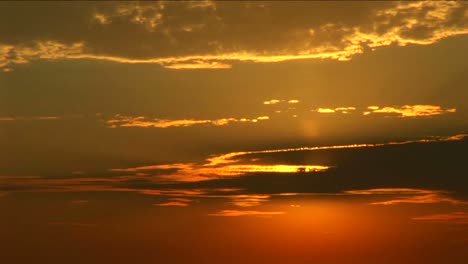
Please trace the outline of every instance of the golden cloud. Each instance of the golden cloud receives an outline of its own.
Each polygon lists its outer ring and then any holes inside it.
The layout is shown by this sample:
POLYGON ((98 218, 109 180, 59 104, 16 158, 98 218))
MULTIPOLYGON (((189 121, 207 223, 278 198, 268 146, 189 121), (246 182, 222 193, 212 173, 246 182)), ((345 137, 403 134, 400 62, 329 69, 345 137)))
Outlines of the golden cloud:
POLYGON ((330 108, 318 108, 316 111, 319 113, 335 113, 335 110, 330 108))
MULTIPOLYGON (((148 55, 142 58, 138 58, 102 51, 102 47, 95 50, 93 41, 81 41, 73 43, 67 43, 52 39, 36 41, 31 45, 0 43, 0 68, 7 72, 11 71, 13 65, 29 63, 34 60, 87 59, 103 60, 119 63, 141 63, 158 64, 171 69, 225 69, 230 68, 233 62, 271 63, 302 59, 332 59, 344 61, 349 60, 355 55, 363 53, 365 47, 376 48, 396 44, 400 46, 412 45, 430 45, 446 37, 468 34, 468 25, 466 17, 466 4, 459 1, 423 1, 419 2, 400 2, 384 9, 378 9, 369 14, 369 24, 355 25, 348 25, 324 21, 323 24, 306 29, 291 28, 286 31, 303 32, 302 40, 295 44, 278 42, 279 50, 257 49, 251 49, 247 44, 235 49, 222 48, 233 43, 220 43, 203 34, 207 39, 196 39, 201 43, 218 43, 205 52, 201 53, 191 52, 189 48, 179 56, 154 56, 148 55), (453 17, 461 11, 465 12, 462 17, 453 17), (102 52, 92 52, 98 50, 102 52)), ((104 28, 112 26, 114 21, 118 19, 132 24, 144 26, 151 33, 158 32, 173 42, 177 42, 171 34, 171 28, 161 28, 164 23, 166 9, 165 3, 160 1, 156 4, 146 4, 132 3, 120 4, 110 11, 93 13, 92 21, 104 28)), ((205 9, 216 10, 216 3, 209 1, 186 3, 189 9, 205 9)), ((198 25, 181 25, 184 32, 191 32, 197 28, 202 29, 207 26, 202 23, 198 25)), ((216 19, 209 23, 218 23, 222 18, 215 14, 216 19)))
POLYGON ((372 111, 363 112, 365 116, 373 113, 394 114, 398 115, 402 117, 411 117, 432 116, 439 115, 448 113, 452 113, 456 112, 456 108, 447 108, 445 109, 440 106, 432 105, 406 105, 399 107, 384 107, 380 108, 377 106, 369 106, 368 109, 372 111))
POLYGON ((256 118, 252 119, 246 118, 223 118, 211 120, 205 119, 206 120, 186 119, 175 120, 161 119, 152 119, 142 116, 128 116, 117 114, 113 118, 106 121, 107 125, 111 128, 124 127, 152 127, 157 128, 180 127, 184 127, 196 125, 201 124, 208 124, 216 126, 221 126, 226 125, 230 123, 242 122, 243 123, 256 123, 259 121, 267 120, 270 118, 267 116, 260 116, 256 118))

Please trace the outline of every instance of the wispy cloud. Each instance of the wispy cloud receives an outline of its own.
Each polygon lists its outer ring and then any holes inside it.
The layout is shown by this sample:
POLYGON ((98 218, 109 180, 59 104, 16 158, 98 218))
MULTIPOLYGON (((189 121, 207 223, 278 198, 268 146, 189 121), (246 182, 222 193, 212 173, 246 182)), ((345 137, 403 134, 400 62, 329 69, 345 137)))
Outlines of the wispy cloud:
POLYGON ((163 203, 155 204, 157 206, 168 207, 172 206, 179 207, 185 207, 189 205, 190 204, 182 202, 176 201, 171 201, 163 203))
POLYGON ((407 204, 425 204, 440 203, 463 204, 468 204, 468 201, 460 200, 450 197, 448 192, 445 191, 435 190, 417 189, 409 188, 380 188, 376 189, 358 190, 353 190, 345 191, 346 194, 363 195, 388 196, 392 196, 392 198, 388 200, 370 203, 373 205, 384 205, 407 204))
POLYGON ((434 214, 427 215, 415 217, 411 218, 416 221, 421 221, 431 223, 455 224, 461 224, 465 225, 468 224, 468 213, 466 212, 450 212, 452 213, 434 214))
POLYGON ((0 117, 0 121, 11 121, 36 120, 57 120, 62 118, 58 116, 35 116, 31 117, 15 116, 3 116, 5 117, 0 117))
POLYGON ((180 63, 176 63, 165 66, 165 68, 172 69, 228 69, 232 68, 232 65, 215 61, 211 62, 197 61, 199 62, 180 63))
POLYGON ((152 119, 144 116, 128 116, 118 114, 105 122, 112 128, 125 127, 150 127, 157 128, 180 127, 184 127, 202 124, 207 124, 217 126, 221 126, 226 125, 230 123, 256 123, 260 121, 267 120, 270 118, 267 116, 260 116, 256 118, 222 118, 210 120, 211 119, 177 119, 179 120, 161 119, 156 118, 152 119))
POLYGON ((167 202, 154 204, 157 206, 170 207, 172 206, 177 207, 186 207, 190 205, 193 201, 192 199, 184 198, 169 198, 167 202))
POLYGON ((243 195, 234 195, 230 196, 231 200, 232 200, 231 204, 241 207, 250 207, 260 205, 260 204, 268 201, 269 200, 271 196, 269 195, 248 194, 247 194, 243 195))
POLYGON ((279 211, 257 211, 239 210, 222 210, 222 211, 215 213, 210 214, 208 215, 215 216, 230 216, 228 217, 237 216, 272 216, 285 214, 287 212, 279 211))

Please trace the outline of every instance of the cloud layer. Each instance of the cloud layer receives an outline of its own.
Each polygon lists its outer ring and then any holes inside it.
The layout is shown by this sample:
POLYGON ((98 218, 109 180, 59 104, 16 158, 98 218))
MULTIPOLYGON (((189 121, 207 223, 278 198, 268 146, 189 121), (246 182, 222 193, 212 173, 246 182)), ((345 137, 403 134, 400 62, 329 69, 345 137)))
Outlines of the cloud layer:
POLYGON ((9 27, 0 42, 0 66, 5 72, 12 71, 16 65, 29 63, 36 60, 81 59, 90 59, 124 63, 150 63, 173 69, 227 69, 237 62, 254 62, 258 63, 277 62, 300 59, 332 59, 345 61, 368 50, 393 45, 426 45, 434 43, 444 38, 468 33, 467 6, 466 2, 437 1, 367 3, 363 2, 350 4, 321 2, 299 3, 264 2, 260 3, 244 2, 170 2, 153 2, 111 3, 77 3, 69 6, 57 5, 50 7, 33 5, 29 6, 19 3, 2 8, 1 17, 11 23, 0 23, 9 27), (35 8, 39 12, 61 12, 63 21, 59 24, 52 18, 45 19, 43 27, 39 25, 15 35, 16 28, 25 28, 23 24, 31 24, 32 17, 12 20, 10 15, 28 11, 35 8), (65 28, 60 24, 67 24, 71 29, 65 28), (72 10, 77 13, 67 16, 72 10), (279 26, 270 27, 271 23, 279 26), (338 12, 340 16, 332 16, 338 12))

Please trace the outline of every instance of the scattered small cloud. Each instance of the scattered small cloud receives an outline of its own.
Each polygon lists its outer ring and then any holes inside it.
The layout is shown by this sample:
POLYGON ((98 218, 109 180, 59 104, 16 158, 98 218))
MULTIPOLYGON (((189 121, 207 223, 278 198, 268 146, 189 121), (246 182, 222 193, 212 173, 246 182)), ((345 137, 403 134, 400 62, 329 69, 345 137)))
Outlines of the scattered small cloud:
POLYGON ((335 110, 330 108, 318 108, 316 111, 319 113, 335 113, 335 110))
POLYGON ((432 105, 405 105, 400 107, 389 107, 389 106, 381 108, 377 106, 370 106, 367 108, 371 111, 366 111, 363 113, 364 115, 375 114, 390 114, 397 115, 401 117, 423 117, 439 115, 456 112, 456 108, 445 108, 445 109, 440 106, 432 105))
POLYGON ((272 99, 270 100, 264 101, 263 104, 268 105, 276 104, 281 102, 284 100, 272 99))

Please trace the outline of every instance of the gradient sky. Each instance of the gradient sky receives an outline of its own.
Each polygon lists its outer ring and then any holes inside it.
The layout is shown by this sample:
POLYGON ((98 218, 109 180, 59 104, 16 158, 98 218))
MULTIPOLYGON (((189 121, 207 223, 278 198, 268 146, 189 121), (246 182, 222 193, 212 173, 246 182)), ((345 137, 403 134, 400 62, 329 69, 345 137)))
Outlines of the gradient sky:
POLYGON ((259 263, 464 263, 468 257, 468 184, 467 176, 468 94, 468 3, 447 1, 408 2, 300 1, 202 1, 60 2, 0 2, 0 211, 0 254, 10 263, 259 263))

